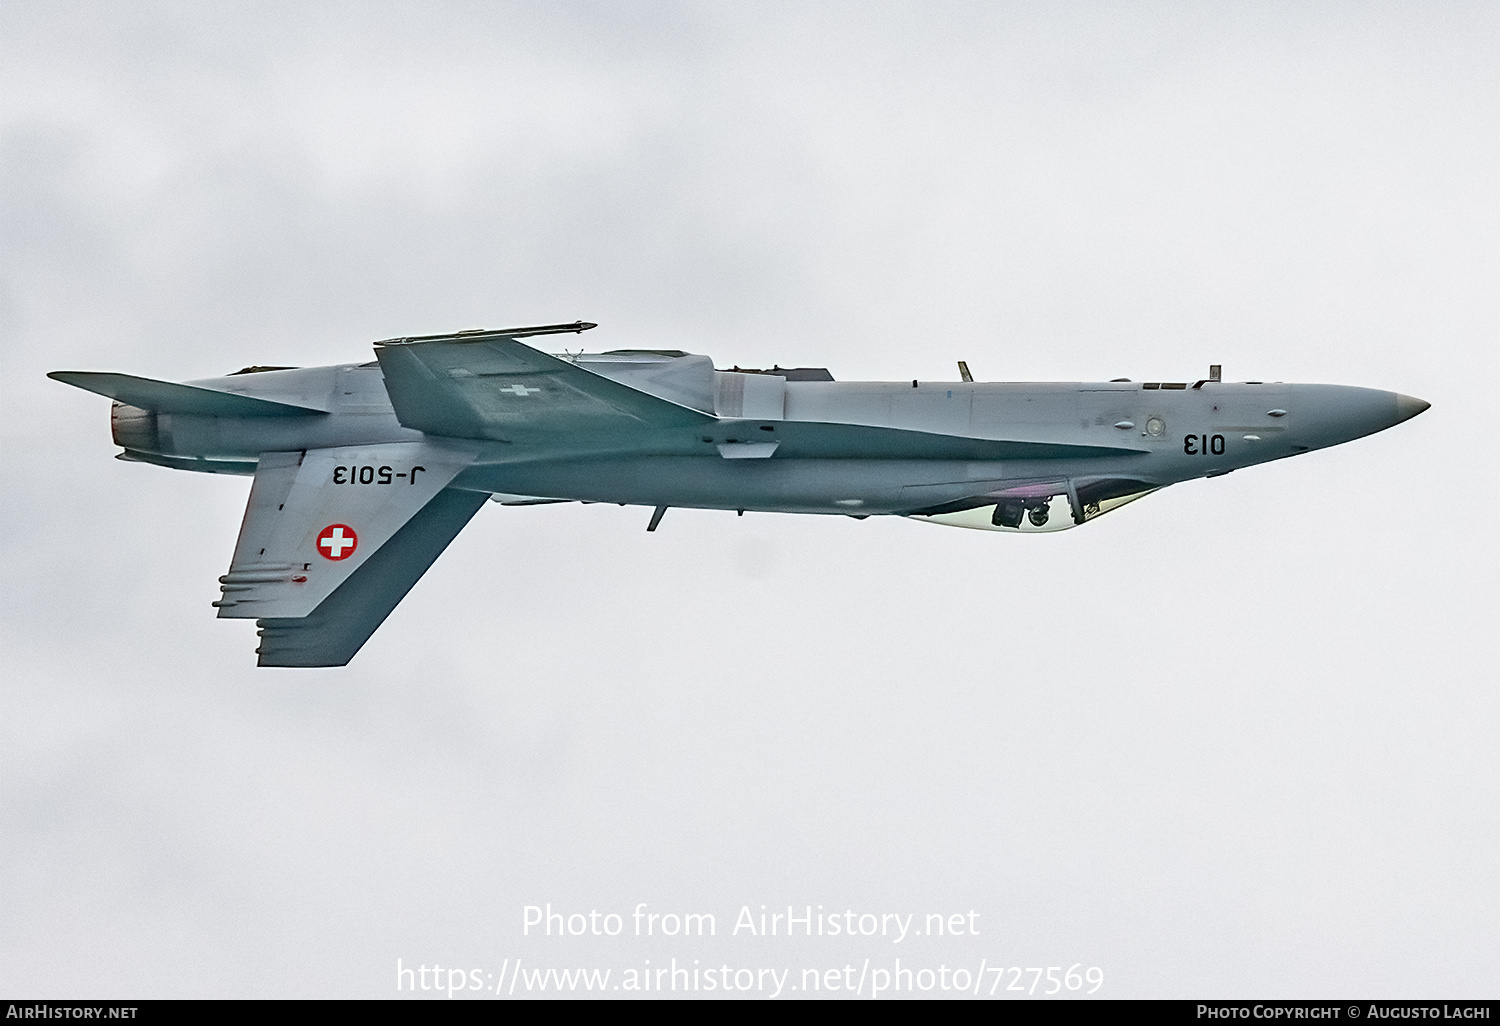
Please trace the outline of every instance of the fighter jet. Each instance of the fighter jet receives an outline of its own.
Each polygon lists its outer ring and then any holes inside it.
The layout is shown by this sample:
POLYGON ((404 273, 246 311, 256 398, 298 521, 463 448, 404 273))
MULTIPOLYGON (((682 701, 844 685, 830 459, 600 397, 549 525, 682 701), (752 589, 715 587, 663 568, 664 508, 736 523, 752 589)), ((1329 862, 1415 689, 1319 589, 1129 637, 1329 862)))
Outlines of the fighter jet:
POLYGON ((390 339, 375 343, 375 361, 309 368, 251 366, 219 378, 176 383, 117 373, 55 371, 49 377, 114 399, 110 423, 119 458, 189 471, 252 476, 247 508, 217 607, 220 618, 257 620, 259 666, 345 666, 487 499, 506 506, 575 502, 649 506, 648 532, 656 530, 669 507, 852 516, 894 515, 934 524, 1021 534, 1046 533, 1082 525, 1169 484, 1207 477, 1345 442, 1402 423, 1430 404, 1395 392, 1336 385, 1222 381, 1218 365, 1193 382, 980 383, 959 363, 960 381, 838 382, 823 368, 718 369, 709 357, 668 349, 549 355, 521 339, 595 328, 582 322, 390 339))

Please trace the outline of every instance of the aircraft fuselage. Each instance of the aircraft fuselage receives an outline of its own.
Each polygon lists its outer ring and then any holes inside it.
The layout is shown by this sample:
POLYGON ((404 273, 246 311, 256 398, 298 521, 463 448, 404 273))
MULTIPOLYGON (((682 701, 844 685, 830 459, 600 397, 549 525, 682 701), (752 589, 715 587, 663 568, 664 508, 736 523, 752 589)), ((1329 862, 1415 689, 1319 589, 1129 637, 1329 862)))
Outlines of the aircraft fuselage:
POLYGON ((112 431, 125 459, 202 472, 254 475, 246 512, 217 606, 220 618, 257 620, 261 666, 345 665, 488 498, 510 506, 573 501, 654 506, 647 530, 655 530, 668 507, 845 515, 901 515, 944 525, 1020 534, 1073 528, 1172 483, 1224 473, 1370 435, 1420 413, 1428 404, 1396 393, 1348 386, 1219 381, 1217 371, 1197 382, 983 383, 965 381, 837 382, 822 368, 719 371, 708 357, 655 349, 551 357, 520 338, 590 328, 579 323, 390 340, 376 344, 376 362, 301 369, 255 367, 220 378, 178 384, 111 372, 56 371, 54 378, 113 398, 112 431))
MULTIPOLYGON (((1124 477, 1157 487, 1212 476, 1358 438, 1401 422, 1427 405, 1394 392, 1338 385, 1263 383, 1038 383, 785 381, 779 417, 721 418, 711 431, 695 428, 660 429, 649 442, 612 446, 608 437, 591 440, 587 450, 488 440, 454 486, 516 497, 680 507, 838 514, 904 514, 966 499, 980 486, 1037 480, 1124 477), (988 459, 981 451, 964 452, 966 440, 1003 440, 1128 451, 1065 457, 988 459), (851 439, 840 445, 802 437, 799 427, 809 423, 897 429, 900 438, 851 439), (726 458, 719 446, 777 444, 768 458, 726 458)), ((253 473, 260 453, 345 447, 421 440, 425 433, 401 425, 386 393, 379 366, 343 365, 274 371, 191 382, 206 388, 315 405, 328 414, 269 418, 181 415, 115 405, 115 441, 136 458, 217 473, 253 473)))

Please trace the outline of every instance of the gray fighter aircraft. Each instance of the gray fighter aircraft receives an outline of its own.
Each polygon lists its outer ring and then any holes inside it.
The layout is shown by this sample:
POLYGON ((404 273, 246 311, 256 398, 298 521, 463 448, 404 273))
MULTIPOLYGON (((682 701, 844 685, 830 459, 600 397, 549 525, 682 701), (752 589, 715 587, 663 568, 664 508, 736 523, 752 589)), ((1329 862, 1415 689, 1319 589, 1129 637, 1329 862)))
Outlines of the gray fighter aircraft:
POLYGON ((120 459, 194 471, 254 476, 245 516, 217 606, 219 617, 257 620, 260 666, 344 666, 487 499, 511 506, 574 501, 652 506, 647 530, 655 530, 669 506, 843 515, 900 515, 932 523, 1024 534, 1072 528, 1172 483, 1216 475, 1376 433, 1428 409, 1429 403, 1392 392, 1336 385, 1222 382, 1217 365, 1196 382, 977 383, 960 362, 961 381, 837 382, 823 368, 717 369, 709 357, 672 350, 619 350, 589 355, 549 356, 519 339, 594 328, 580 323, 390 339, 376 344, 376 362, 312 368, 252 367, 218 378, 176 384, 123 374, 59 371, 48 376, 115 399, 110 420, 120 459))

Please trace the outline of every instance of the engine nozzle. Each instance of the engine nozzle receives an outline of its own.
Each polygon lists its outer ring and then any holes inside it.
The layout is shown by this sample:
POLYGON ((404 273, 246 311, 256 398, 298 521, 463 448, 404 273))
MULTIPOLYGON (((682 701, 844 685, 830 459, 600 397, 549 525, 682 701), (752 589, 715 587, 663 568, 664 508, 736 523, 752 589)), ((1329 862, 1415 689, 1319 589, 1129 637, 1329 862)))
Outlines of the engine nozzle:
POLYGON ((114 443, 125 449, 149 452, 159 452, 159 431, 156 411, 133 406, 114 401, 111 410, 111 430, 114 443))

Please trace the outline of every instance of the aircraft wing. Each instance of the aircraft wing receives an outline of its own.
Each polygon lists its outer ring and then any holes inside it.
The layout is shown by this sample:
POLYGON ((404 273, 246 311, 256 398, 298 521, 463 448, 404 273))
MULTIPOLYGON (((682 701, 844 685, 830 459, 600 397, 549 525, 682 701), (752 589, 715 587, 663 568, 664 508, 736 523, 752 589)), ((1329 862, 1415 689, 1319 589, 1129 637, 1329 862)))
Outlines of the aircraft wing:
POLYGON ((564 434, 570 437, 648 433, 659 428, 693 427, 715 423, 714 417, 614 381, 523 344, 511 336, 474 335, 379 343, 376 351, 390 399, 400 423, 431 435, 540 443, 564 434))
POLYGON ((256 620, 261 640, 258 650, 258 666, 313 667, 343 666, 348 662, 488 498, 487 494, 448 488, 439 492, 307 616, 297 618, 269 617, 256 620))
MULTIPOLYGON (((475 447, 439 441, 421 441, 261 454, 229 573, 220 578, 223 596, 217 603, 220 618, 307 618, 346 584, 447 487, 472 459, 475 447)), ((415 575, 397 593, 391 607, 415 580, 415 575)))

